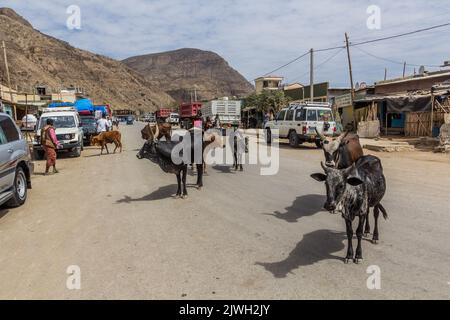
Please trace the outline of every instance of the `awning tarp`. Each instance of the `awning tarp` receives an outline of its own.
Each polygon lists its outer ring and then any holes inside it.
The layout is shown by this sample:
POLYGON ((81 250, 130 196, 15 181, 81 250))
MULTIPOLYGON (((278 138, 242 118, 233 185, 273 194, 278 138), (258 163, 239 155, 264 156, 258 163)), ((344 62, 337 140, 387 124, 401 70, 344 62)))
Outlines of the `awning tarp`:
POLYGON ((356 108, 360 107, 365 107, 366 104, 373 102, 386 102, 387 108, 387 112, 391 113, 414 112, 422 112, 431 111, 431 95, 411 95, 397 96, 369 95, 361 99, 355 100, 356 108))

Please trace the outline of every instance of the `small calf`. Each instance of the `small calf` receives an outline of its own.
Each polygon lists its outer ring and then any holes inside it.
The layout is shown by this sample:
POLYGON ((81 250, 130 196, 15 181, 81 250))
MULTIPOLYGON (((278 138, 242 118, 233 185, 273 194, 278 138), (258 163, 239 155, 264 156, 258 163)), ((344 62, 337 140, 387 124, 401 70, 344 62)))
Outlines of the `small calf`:
POLYGON ((120 152, 122 152, 121 133, 118 131, 111 131, 107 132, 103 132, 98 135, 91 138, 91 145, 101 146, 101 156, 103 153, 104 148, 106 148, 107 153, 109 154, 109 150, 108 149, 107 144, 114 144, 115 146, 114 153, 116 153, 117 149, 120 148, 120 152))

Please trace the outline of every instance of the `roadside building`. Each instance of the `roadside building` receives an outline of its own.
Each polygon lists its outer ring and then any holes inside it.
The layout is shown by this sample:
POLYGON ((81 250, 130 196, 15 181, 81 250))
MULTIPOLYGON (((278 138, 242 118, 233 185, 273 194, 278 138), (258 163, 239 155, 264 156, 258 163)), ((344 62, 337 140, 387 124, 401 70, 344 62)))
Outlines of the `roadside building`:
POLYGON ((443 124, 444 118, 444 114, 449 112, 448 107, 448 99, 450 84, 450 70, 443 70, 434 72, 422 72, 421 74, 402 78, 376 82, 371 91, 366 91, 365 95, 355 96, 354 104, 357 122, 365 121, 366 115, 376 112, 380 123, 381 133, 385 135, 428 136, 432 135, 437 136, 439 132, 438 128, 443 124))
POLYGON ((278 90, 282 89, 282 83, 284 78, 283 77, 275 76, 263 76, 265 77, 260 77, 256 79, 255 80, 255 90, 257 94, 261 93, 265 90, 278 90))

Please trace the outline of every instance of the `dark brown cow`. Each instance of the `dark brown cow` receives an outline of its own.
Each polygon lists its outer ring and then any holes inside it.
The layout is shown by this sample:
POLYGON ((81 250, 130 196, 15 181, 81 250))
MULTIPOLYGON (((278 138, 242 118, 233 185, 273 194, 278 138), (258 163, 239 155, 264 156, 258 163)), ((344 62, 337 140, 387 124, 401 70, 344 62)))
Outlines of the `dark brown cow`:
POLYGON ((115 146, 114 153, 116 153, 117 149, 120 148, 120 152, 122 152, 121 133, 118 131, 111 131, 107 132, 104 132, 98 135, 91 138, 91 145, 101 146, 101 156, 103 153, 104 147, 109 155, 109 151, 107 145, 108 144, 114 144, 115 146))
POLYGON ((364 156, 363 150, 361 146, 359 137, 358 135, 347 132, 344 133, 337 138, 334 139, 327 137, 321 133, 319 133, 316 127, 316 131, 321 140, 321 142, 324 152, 326 160, 326 165, 333 168, 344 169, 350 167, 354 163, 360 158, 364 156))

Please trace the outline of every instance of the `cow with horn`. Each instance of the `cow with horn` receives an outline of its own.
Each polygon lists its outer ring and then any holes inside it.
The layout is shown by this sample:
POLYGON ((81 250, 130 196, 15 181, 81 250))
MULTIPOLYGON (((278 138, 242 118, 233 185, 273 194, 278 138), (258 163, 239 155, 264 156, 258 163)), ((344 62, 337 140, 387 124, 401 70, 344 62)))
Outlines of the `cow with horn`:
POLYGON ((344 169, 348 168, 354 164, 358 159, 364 156, 363 149, 361 146, 359 136, 348 132, 345 132, 338 137, 333 139, 325 136, 324 134, 319 132, 316 127, 316 132, 319 137, 321 141, 321 145, 325 155, 326 165, 329 167, 340 169, 344 169))

